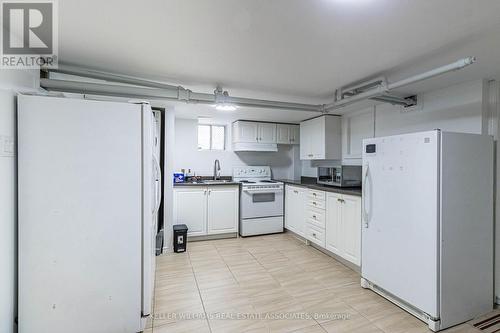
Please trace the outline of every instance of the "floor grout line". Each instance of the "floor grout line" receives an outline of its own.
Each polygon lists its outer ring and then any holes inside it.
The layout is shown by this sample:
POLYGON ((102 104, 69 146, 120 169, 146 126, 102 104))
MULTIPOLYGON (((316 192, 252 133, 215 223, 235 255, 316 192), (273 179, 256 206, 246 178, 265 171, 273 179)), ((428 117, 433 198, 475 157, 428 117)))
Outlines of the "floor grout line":
POLYGON ((205 305, 201 293, 196 275, 192 265, 190 253, 188 251, 188 256, 191 268, 195 281, 198 292, 199 297, 202 304, 203 309, 209 330, 210 333, 212 333, 212 330, 210 322, 208 319, 208 315, 206 311, 205 305))

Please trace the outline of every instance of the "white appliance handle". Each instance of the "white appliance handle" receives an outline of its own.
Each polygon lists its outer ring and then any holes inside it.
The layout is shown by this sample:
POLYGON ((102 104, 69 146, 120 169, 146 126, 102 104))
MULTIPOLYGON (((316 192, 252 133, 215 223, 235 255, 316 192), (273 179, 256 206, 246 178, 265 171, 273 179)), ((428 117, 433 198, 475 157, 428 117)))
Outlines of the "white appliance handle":
POLYGON ((245 189, 242 191, 250 194, 265 193, 282 193, 283 191, 283 189, 245 189))
POLYGON ((153 213, 156 214, 158 213, 161 203, 161 189, 162 181, 161 170, 160 165, 156 157, 153 154, 153 160, 157 175, 156 176, 156 181, 158 184, 156 194, 156 204, 153 213))
POLYGON ((370 165, 366 164, 362 187, 363 207, 363 213, 364 227, 367 228, 369 227, 369 213, 367 210, 367 186, 369 175, 369 166, 370 165))

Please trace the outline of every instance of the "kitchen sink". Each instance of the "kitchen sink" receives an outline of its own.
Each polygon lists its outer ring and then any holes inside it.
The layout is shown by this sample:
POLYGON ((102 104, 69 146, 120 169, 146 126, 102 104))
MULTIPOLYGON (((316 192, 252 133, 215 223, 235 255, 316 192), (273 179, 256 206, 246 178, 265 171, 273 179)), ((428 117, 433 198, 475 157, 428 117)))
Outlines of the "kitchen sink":
POLYGON ((210 184, 218 184, 229 183, 233 181, 231 180, 224 179, 221 179, 217 180, 205 180, 201 181, 201 183, 210 184))

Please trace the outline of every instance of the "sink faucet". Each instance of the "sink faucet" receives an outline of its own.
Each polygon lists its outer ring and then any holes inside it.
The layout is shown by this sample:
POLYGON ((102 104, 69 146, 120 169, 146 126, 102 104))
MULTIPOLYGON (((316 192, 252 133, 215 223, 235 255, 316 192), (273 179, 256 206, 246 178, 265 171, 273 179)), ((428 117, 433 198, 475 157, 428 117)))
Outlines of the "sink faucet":
POLYGON ((214 162, 214 180, 216 180, 220 178, 220 172, 221 168, 220 167, 220 163, 218 159, 217 158, 214 162))

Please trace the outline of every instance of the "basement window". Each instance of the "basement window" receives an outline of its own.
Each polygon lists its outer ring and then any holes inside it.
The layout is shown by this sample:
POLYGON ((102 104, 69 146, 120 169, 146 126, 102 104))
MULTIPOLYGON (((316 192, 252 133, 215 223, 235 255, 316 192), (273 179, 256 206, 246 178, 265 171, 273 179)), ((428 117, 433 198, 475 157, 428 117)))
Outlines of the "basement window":
POLYGON ((204 125, 199 124, 198 127, 198 150, 225 150, 225 126, 219 125, 204 125))

